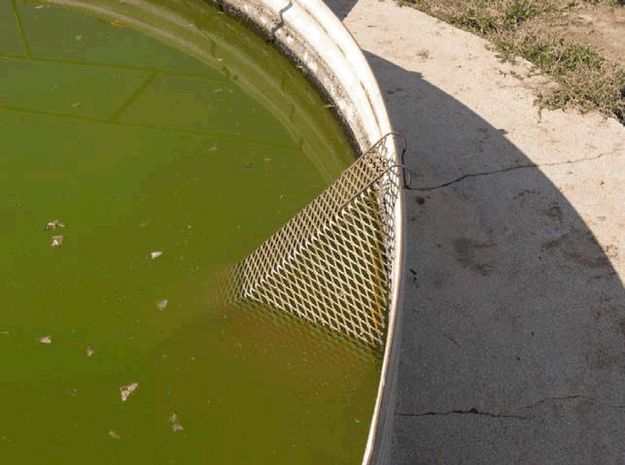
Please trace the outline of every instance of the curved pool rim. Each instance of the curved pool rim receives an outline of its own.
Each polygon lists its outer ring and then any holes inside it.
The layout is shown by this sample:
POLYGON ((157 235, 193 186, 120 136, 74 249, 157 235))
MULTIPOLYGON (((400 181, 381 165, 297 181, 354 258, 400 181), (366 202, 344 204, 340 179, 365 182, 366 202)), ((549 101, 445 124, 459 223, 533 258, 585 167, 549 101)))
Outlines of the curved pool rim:
MULTIPOLYGON (((393 131, 379 85, 363 53, 353 37, 331 10, 320 0, 216 0, 217 7, 253 27, 286 55, 303 72, 331 103, 336 114, 360 155, 393 131)), ((392 440, 392 411, 395 403, 401 321, 400 317, 404 230, 404 200, 401 188, 394 210, 395 246, 392 258, 387 332, 377 396, 363 459, 363 465, 380 465, 390 463, 392 440)), ((386 153, 393 165, 402 166, 402 155, 399 150, 397 136, 386 137, 386 153)), ((403 184, 403 173, 399 173, 400 180, 403 184)))

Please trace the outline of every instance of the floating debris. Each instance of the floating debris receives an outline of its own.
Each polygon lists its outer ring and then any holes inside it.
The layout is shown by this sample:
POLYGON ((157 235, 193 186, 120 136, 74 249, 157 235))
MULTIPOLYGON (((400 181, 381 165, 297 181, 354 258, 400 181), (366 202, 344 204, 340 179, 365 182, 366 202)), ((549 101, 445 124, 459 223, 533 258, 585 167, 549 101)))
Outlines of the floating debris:
POLYGON ((163 311, 167 308, 168 304, 168 300, 166 299, 162 299, 158 301, 157 300, 156 304, 158 308, 162 311, 163 311))
POLYGON ((44 336, 39 338, 39 342, 42 344, 52 344, 52 337, 50 336, 44 336))
POLYGON ((57 219, 56 219, 46 223, 44 226, 44 230, 53 230, 62 229, 66 226, 62 223, 57 219))
POLYGON ((173 432, 177 432, 185 430, 184 429, 184 427, 180 424, 177 413, 173 412, 170 417, 169 420, 171 424, 173 432))
POLYGON ((81 102, 74 102, 71 106, 71 108, 76 109, 81 107, 82 106, 81 102))
POLYGON ((137 388, 138 387, 138 383, 136 381, 135 383, 129 384, 130 385, 120 387, 120 395, 122 402, 125 402, 134 392, 137 388))
POLYGON ((78 34, 79 35, 75 35, 75 38, 77 41, 81 41, 83 37, 82 35, 78 34))
POLYGON ((109 437, 111 437, 113 439, 120 439, 120 437, 115 431, 111 430, 108 433, 109 437))
POLYGON ((92 347, 88 346, 85 350, 85 354, 87 357, 91 357, 95 354, 95 350, 92 347))
POLYGON ((64 236, 58 235, 54 236, 52 236, 52 241, 50 245, 51 247, 56 248, 60 247, 63 244, 64 240, 64 236))
POLYGON ((264 162, 271 162, 272 160, 272 158, 268 157, 264 157, 264 162))
POLYGON ((115 21, 110 22, 110 25, 115 28, 119 29, 123 29, 127 26, 123 23, 119 21, 115 20, 115 21))
POLYGON ((154 260, 158 258, 163 255, 164 252, 162 251, 153 251, 152 253, 151 251, 149 255, 150 259, 154 260))

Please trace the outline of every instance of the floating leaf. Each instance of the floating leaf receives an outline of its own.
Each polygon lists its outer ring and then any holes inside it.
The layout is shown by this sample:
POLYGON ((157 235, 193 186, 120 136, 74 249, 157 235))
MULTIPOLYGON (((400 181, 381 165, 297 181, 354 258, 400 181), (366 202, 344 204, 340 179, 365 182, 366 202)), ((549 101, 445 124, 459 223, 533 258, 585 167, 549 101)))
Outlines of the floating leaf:
POLYGON ((139 383, 135 382, 130 384, 129 385, 120 387, 120 395, 122 402, 125 402, 134 392, 137 388, 139 383))
POLYGON ((150 259, 154 260, 158 258, 163 255, 164 252, 162 251, 151 251, 149 255, 150 259))
POLYGON ((173 432, 177 432, 185 430, 184 429, 184 427, 180 424, 177 413, 173 412, 170 417, 169 420, 171 424, 173 432))
POLYGON ((49 336, 44 336, 38 339, 41 344, 52 344, 52 337, 48 335, 49 336))
POLYGON ((166 299, 162 299, 158 301, 157 300, 156 304, 158 308, 162 311, 163 311, 167 308, 168 304, 168 300, 166 299))
POLYGON ((56 219, 46 223, 44 226, 44 230, 52 230, 61 229, 65 228, 65 225, 61 223, 58 219, 56 219))
POLYGON ((115 431, 111 430, 108 433, 109 437, 111 437, 113 439, 120 439, 120 437, 115 431))

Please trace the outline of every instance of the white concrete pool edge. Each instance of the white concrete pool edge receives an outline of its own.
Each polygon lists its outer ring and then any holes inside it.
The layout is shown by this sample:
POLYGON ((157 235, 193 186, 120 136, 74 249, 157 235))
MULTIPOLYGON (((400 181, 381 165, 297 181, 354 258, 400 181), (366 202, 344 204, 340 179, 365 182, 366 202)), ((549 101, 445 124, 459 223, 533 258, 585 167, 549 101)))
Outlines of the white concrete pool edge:
MULTIPOLYGON (((218 0, 217 5, 228 13, 239 17, 254 26, 295 62, 333 103, 336 111, 361 153, 365 151, 381 138, 393 131, 379 86, 358 44, 339 20, 321 0, 218 0)), ((400 321, 397 317, 400 300, 401 275, 403 250, 403 229, 404 217, 403 198, 401 191, 394 210, 395 244, 391 280, 391 295, 388 319, 388 329, 378 391, 363 461, 367 465, 390 463, 391 433, 395 394, 400 321)), ((402 164, 394 138, 390 136, 387 140, 386 152, 394 164, 402 164)))

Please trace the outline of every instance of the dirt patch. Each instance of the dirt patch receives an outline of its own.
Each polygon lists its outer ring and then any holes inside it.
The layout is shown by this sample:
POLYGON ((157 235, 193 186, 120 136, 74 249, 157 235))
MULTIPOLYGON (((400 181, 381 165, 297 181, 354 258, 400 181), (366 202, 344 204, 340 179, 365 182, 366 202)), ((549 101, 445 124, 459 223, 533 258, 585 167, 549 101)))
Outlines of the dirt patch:
POLYGON ((595 5, 582 8, 576 12, 575 20, 569 24, 557 27, 556 32, 572 42, 581 43, 593 48, 607 58, 625 65, 625 8, 617 8, 604 5, 595 5))
POLYGON ((625 125, 625 10, 622 6, 625 0, 587 0, 583 1, 557 0, 399 0, 440 19, 489 39, 496 48, 503 60, 513 61, 520 56, 533 63, 537 70, 551 77, 552 81, 537 90, 537 102, 542 106, 550 108, 574 108, 583 112, 597 111, 607 116, 617 117, 625 125))
POLYGON ((496 244, 488 242, 482 242, 467 238, 459 238, 454 241, 454 247, 456 258, 461 265, 478 273, 483 276, 489 276, 495 269, 495 261, 497 257, 496 244))

